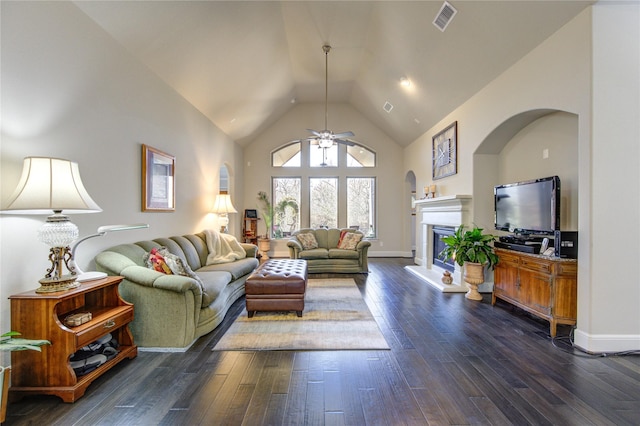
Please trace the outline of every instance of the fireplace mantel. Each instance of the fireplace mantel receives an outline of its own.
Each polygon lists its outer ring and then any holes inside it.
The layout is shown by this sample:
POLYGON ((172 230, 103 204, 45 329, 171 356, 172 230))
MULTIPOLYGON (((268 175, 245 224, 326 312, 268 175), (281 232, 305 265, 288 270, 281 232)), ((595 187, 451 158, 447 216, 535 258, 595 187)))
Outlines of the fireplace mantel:
POLYGON ((408 266, 407 269, 422 278, 430 284, 444 292, 466 292, 469 288, 461 281, 461 272, 457 264, 453 276, 453 284, 443 284, 441 280, 444 270, 433 263, 433 226, 446 226, 456 228, 463 224, 468 226, 471 222, 471 209, 472 195, 452 195, 433 198, 416 200, 415 204, 416 210, 416 255, 414 261, 417 266, 408 266))

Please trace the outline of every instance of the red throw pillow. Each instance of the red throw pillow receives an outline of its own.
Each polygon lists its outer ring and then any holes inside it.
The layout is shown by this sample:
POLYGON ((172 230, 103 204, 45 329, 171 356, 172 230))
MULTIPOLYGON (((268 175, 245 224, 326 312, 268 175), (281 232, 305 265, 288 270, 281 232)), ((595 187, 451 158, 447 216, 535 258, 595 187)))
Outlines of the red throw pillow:
POLYGON ((340 237, 338 242, 337 247, 341 247, 340 246, 343 240, 345 235, 350 232, 347 230, 342 230, 340 234, 340 237))

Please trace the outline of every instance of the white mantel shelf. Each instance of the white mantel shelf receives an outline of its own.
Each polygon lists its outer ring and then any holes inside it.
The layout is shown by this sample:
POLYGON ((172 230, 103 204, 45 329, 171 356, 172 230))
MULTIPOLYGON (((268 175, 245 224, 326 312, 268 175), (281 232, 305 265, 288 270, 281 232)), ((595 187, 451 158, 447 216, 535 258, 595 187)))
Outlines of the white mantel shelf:
POLYGON ((472 199, 472 195, 452 195, 448 196, 444 196, 433 198, 425 198, 416 200, 415 203, 417 205, 424 205, 424 207, 428 207, 430 205, 447 204, 454 203, 465 202, 472 199))

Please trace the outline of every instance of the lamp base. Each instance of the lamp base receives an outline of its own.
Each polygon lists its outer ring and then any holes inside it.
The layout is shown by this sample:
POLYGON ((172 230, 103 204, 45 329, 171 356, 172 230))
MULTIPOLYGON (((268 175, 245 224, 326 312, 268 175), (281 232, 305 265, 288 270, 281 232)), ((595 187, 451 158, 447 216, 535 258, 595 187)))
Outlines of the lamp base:
POLYGON ((79 286, 79 283, 76 283, 76 277, 73 275, 65 275, 57 278, 46 277, 40 280, 41 287, 35 290, 36 293, 50 293, 64 291, 74 288, 79 286))

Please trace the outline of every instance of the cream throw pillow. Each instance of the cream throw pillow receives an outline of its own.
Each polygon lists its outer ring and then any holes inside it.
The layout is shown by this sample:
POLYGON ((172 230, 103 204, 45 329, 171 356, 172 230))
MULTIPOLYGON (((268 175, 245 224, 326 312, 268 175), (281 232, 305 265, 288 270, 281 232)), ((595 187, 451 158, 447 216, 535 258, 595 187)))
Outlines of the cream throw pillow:
POLYGON ((298 240, 301 244, 304 250, 308 250, 318 248, 318 244, 314 234, 312 233, 301 233, 296 236, 298 240))
POLYGON ((351 250, 355 250, 357 245, 361 240, 363 236, 362 234, 352 233, 348 233, 343 237, 338 246, 339 249, 351 250))

